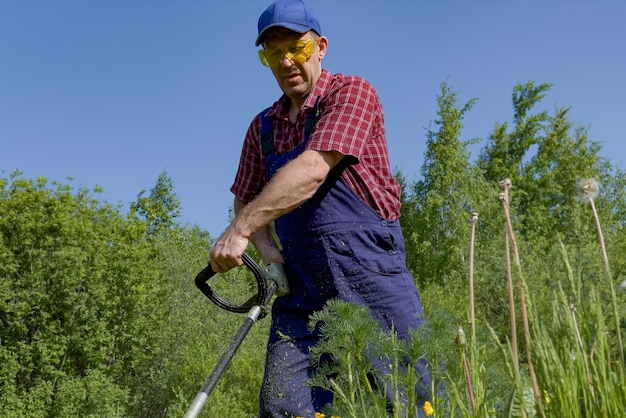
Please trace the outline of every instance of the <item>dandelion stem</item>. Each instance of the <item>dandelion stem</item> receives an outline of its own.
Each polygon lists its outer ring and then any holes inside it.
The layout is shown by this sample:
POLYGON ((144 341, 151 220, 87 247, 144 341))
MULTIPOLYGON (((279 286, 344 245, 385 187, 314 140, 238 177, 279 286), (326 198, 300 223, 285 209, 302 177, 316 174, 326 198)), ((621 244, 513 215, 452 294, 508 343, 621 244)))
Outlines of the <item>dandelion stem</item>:
MULTIPOLYGON (((624 350, 621 333, 619 314, 617 307, 616 295, 609 263, 606 248, 599 217, 594 200, 599 194, 599 186, 596 180, 592 178, 584 180, 580 183, 582 190, 582 196, 583 201, 589 201, 591 206, 598 233, 606 274, 611 291, 613 313, 615 324, 615 330, 618 343, 619 353, 619 361, 623 367, 624 363, 624 350)), ((620 367, 620 372, 623 376, 624 368, 620 367)))
POLYGON ((476 414, 476 402, 474 397, 474 393, 471 378, 469 368, 467 360, 465 353, 462 353, 462 357, 465 375, 468 386, 468 390, 473 414, 476 414))
MULTIPOLYGON (((510 249, 509 240, 509 233, 508 222, 505 231, 505 257, 507 280, 507 286, 509 303, 511 334, 511 345, 514 364, 515 381, 519 385, 521 381, 520 377, 519 360, 517 338, 516 321, 515 302, 511 269, 510 249)), ((507 188, 504 186, 505 193, 501 193, 499 196, 499 200, 502 205, 508 220, 508 197, 507 188)), ((503 185, 504 181, 500 184, 503 185)))
POLYGON ((475 347, 476 339, 475 316, 475 306, 474 283, 474 256, 475 234, 476 225, 478 221, 478 213, 474 212, 470 221, 472 225, 471 232, 470 252, 469 257, 469 297, 470 315, 471 333, 472 343, 475 347))
MULTIPOLYGON (((540 410, 543 412, 541 397, 541 393, 539 387, 532 359, 532 347, 527 305, 526 298, 526 287, 521 268, 521 262, 510 215, 509 198, 508 190, 511 186, 511 179, 507 179, 502 182, 502 186, 504 190, 504 197, 500 199, 505 211, 507 236, 507 262, 508 264, 507 271, 510 277, 510 262, 508 242, 510 238, 512 246, 519 277, 519 287, 521 311, 524 333, 526 353, 527 361, 535 398, 540 406, 540 410)), ((510 282, 512 288, 512 279, 509 277, 510 282)))
MULTIPOLYGON (((624 350, 621 335, 620 321, 618 312, 614 285, 611 272, 603 234, 599 217, 595 206, 593 194, 587 185, 592 181, 588 180, 584 189, 589 199, 597 229, 602 252, 605 270, 609 283, 611 291, 613 314, 614 318, 619 351, 619 357, 620 363, 624 364, 624 350)), ((595 187, 591 187, 591 189, 597 190, 597 184, 595 187)))
POLYGON ((507 282, 510 314, 511 338, 511 342, 515 371, 515 379, 519 384, 520 380, 519 359, 517 339, 516 321, 515 302, 511 269, 510 250, 509 245, 508 230, 505 234, 505 241, 507 282))
POLYGON ((604 264, 606 272, 610 275, 610 268, 603 234, 598 214, 595 205, 593 197, 589 195, 589 200, 593 213, 595 222, 599 237, 604 264))
POLYGON ((465 352, 466 348, 468 347, 466 338, 462 327, 459 327, 456 338, 455 339, 460 351, 462 360, 464 373, 466 381, 468 388, 468 392, 472 409, 473 414, 476 414, 476 405, 473 386, 471 377, 470 370, 465 352))

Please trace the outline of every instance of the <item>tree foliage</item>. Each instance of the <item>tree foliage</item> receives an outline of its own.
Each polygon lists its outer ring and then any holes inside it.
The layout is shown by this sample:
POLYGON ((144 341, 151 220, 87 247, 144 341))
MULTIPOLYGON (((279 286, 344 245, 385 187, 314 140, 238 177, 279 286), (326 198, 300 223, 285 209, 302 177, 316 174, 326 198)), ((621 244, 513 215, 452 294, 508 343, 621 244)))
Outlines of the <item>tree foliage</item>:
POLYGON ((150 235, 155 235, 164 230, 172 227, 175 223, 175 219, 180 216, 180 202, 175 192, 172 179, 168 177, 167 172, 164 170, 159 176, 156 184, 150 191, 149 196, 145 196, 145 189, 139 193, 136 201, 131 204, 130 212, 131 216, 135 216, 144 221, 147 225, 147 233, 150 235))
POLYGON ((2 344, 0 348, 3 364, 1 409, 16 412, 28 407, 46 417, 49 410, 55 416, 68 408, 65 402, 75 403, 79 398, 83 406, 76 412, 88 416, 106 408, 115 408, 122 416, 132 403, 134 385, 130 382, 141 375, 143 366, 150 361, 149 352, 159 339, 151 329, 152 323, 160 321, 159 311, 150 308, 161 298, 162 287, 148 285, 155 281, 144 260, 150 252, 142 238, 146 227, 142 223, 125 221, 114 207, 99 202, 83 189, 74 194, 69 186, 57 183, 49 184, 45 178, 27 180, 14 173, 11 179, 2 181, 0 208, 0 244, 4 262, 0 265, 2 297, 0 316, 2 320, 2 344), (106 393, 115 394, 115 400, 105 398, 106 393), (91 387, 100 387, 96 395, 91 387))
POLYGON ((496 323, 506 329, 506 323, 499 324, 499 319, 507 314, 503 259, 494 255, 505 240, 503 215, 497 200, 499 182, 509 178, 513 184, 511 202, 515 226, 521 235, 520 244, 529 274, 530 285, 537 288, 553 289, 564 272, 546 271, 545 262, 559 260, 561 255, 556 244, 560 238, 576 255, 575 259, 590 284, 600 279, 603 271, 597 259, 588 255, 597 242, 595 226, 587 208, 578 196, 581 180, 593 178, 605 186, 598 204, 602 219, 607 219, 606 232, 613 238, 608 250, 616 258, 613 263, 617 277, 624 277, 624 214, 626 209, 624 174, 599 155, 601 149, 598 143, 589 140, 587 129, 569 120, 569 107, 556 107, 552 113, 542 109, 541 102, 548 94, 551 84, 529 82, 514 86, 512 97, 512 125, 498 122, 483 143, 483 147, 476 161, 472 161, 467 148, 468 144, 482 140, 462 141, 462 119, 468 115, 476 98, 459 107, 456 95, 445 82, 437 101, 440 109, 433 129, 428 130, 422 178, 412 184, 400 177, 404 190, 402 222, 407 239, 408 263, 421 288, 437 294, 444 292, 448 306, 457 306, 452 300, 456 294, 461 304, 466 298, 466 291, 469 221, 472 211, 479 214, 476 251, 480 256, 477 262, 477 284, 485 298, 479 301, 489 323, 496 323))
MULTIPOLYGON (((49 181, 42 177, 29 181, 16 172, 8 178, 0 178, 0 365, 0 414, 4 417, 136 417, 179 416, 191 402, 220 351, 227 341, 237 319, 212 307, 193 284, 193 277, 206 265, 210 236, 194 226, 179 227, 173 222, 179 206, 174 194, 172 181, 163 172, 148 197, 140 196, 128 217, 121 215, 120 209, 100 200, 87 189, 75 190, 69 185, 49 181)), ((242 372, 229 374, 224 378, 238 380, 241 389, 252 384, 248 401, 240 407, 248 413, 255 407, 260 377, 251 383, 241 378, 242 372)), ((262 356, 256 348, 247 354, 256 362, 253 367, 262 371, 262 356)))
POLYGON ((451 90, 447 83, 443 83, 437 100, 439 105, 438 119, 434 121, 435 128, 427 131, 427 146, 421 179, 414 183, 404 202, 403 223, 407 238, 407 247, 410 253, 409 266, 420 285, 432 282, 447 283, 459 279, 459 273, 463 273, 462 267, 465 251, 464 238, 470 230, 468 220, 484 194, 477 169, 471 163, 468 147, 473 141, 461 142, 462 120, 478 99, 472 99, 462 106, 458 105, 457 94, 451 90), (436 275, 430 274, 436 270, 436 275))

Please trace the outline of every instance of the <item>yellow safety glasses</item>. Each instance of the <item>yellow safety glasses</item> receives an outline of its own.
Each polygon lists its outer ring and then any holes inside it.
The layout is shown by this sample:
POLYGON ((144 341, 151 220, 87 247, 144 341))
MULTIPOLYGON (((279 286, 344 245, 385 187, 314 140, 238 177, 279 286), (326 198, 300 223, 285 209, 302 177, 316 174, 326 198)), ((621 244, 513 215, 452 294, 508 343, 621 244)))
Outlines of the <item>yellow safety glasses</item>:
POLYGON ((258 51, 258 54, 261 62, 264 66, 271 67, 279 66, 285 57, 294 64, 300 65, 307 61, 315 52, 316 41, 314 44, 313 39, 309 38, 309 39, 291 41, 272 46, 268 46, 258 51))

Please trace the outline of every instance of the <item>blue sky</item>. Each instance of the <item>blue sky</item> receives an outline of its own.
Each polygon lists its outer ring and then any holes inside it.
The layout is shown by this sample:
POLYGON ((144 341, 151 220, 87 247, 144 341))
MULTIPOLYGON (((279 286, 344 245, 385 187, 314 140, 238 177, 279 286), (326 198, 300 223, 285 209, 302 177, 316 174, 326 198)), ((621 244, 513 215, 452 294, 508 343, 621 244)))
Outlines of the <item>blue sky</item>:
MULTIPOLYGON (((232 198, 229 189, 237 167, 242 138, 252 117, 281 94, 269 70, 259 64, 254 44, 257 18, 269 1, 63 0, 0 0, 0 169, 4 178, 18 168, 27 179, 42 176, 78 187, 103 186, 102 199, 125 208, 141 191, 152 188, 163 169, 169 172, 182 205, 182 222, 200 225, 215 237, 225 229, 232 198)), ((531 80, 554 85, 541 104, 550 111, 556 106, 569 106, 572 123, 589 127, 589 138, 603 144, 601 154, 621 168, 626 168, 626 136, 624 129, 626 82, 626 1, 434 1, 308 0, 308 4, 316 10, 330 47, 323 65, 331 71, 364 76, 377 88, 385 110, 391 164, 413 180, 418 179, 423 159, 426 131, 437 112, 436 97, 444 80, 457 93, 461 104, 475 97, 479 100, 464 119, 463 139, 487 138, 496 122, 511 121, 513 85, 531 80)))

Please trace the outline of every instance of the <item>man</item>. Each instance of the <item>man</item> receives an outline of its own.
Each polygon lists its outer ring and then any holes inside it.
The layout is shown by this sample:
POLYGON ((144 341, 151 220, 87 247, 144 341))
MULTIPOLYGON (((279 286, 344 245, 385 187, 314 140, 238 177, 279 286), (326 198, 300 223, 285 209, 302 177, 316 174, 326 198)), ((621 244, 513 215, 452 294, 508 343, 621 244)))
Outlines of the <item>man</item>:
POLYGON ((385 137, 383 111, 376 92, 368 82, 358 77, 330 73, 320 65, 328 50, 328 39, 323 35, 316 14, 300 0, 278 0, 267 8, 259 18, 256 45, 264 48, 258 52, 262 63, 270 68, 283 94, 271 107, 254 118, 245 137, 238 171, 233 185, 235 218, 210 251, 210 262, 214 272, 225 272, 243 263, 241 257, 250 240, 258 250, 265 263, 282 262, 289 280, 290 294, 275 299, 261 397, 261 417, 312 416, 333 399, 331 393, 307 386, 307 380, 313 372, 308 353, 319 337, 308 329, 309 316, 333 298, 364 304, 387 331, 393 327, 400 338, 407 338, 410 329, 419 327, 423 313, 418 291, 406 267, 403 238, 399 223, 400 187, 391 174, 385 137), (275 242, 271 229, 272 222, 280 243, 275 242))

